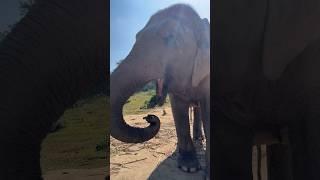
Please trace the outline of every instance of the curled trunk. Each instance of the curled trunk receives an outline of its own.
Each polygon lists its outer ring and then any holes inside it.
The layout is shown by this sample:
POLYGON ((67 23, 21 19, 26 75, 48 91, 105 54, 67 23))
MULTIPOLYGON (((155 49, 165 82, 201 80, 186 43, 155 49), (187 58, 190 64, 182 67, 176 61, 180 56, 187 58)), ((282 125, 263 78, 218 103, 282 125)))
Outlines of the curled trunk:
POLYGON ((154 137, 158 132, 160 128, 160 123, 159 119, 155 116, 149 116, 145 119, 151 124, 145 128, 133 127, 127 124, 124 119, 122 111, 124 105, 131 95, 141 88, 148 82, 157 78, 155 74, 149 73, 148 74, 148 70, 135 70, 132 68, 138 66, 126 63, 122 63, 111 75, 111 80, 110 78, 111 86, 111 94, 110 98, 111 102, 111 136, 121 141, 129 143, 140 143, 148 140, 154 137))

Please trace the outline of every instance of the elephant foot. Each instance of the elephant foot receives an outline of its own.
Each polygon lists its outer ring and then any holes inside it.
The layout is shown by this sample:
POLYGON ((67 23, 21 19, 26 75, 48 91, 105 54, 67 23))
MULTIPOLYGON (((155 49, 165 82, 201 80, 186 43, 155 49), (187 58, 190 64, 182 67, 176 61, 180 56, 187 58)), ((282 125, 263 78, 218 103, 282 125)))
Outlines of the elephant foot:
POLYGON ((205 138, 201 135, 194 135, 193 138, 194 141, 203 141, 204 139, 205 138))
POLYGON ((202 132, 198 131, 194 131, 193 136, 193 141, 203 141, 204 139, 204 134, 203 136, 202 132))
POLYGON ((194 138, 193 142, 197 150, 203 149, 205 145, 203 140, 196 139, 196 141, 194 138))
POLYGON ((193 141, 198 142, 202 142, 204 139, 205 138, 201 135, 199 136, 195 136, 193 137, 193 141))
POLYGON ((205 179, 208 180, 210 180, 210 169, 209 171, 210 167, 207 167, 205 171, 206 173, 205 179))
POLYGON ((196 156, 196 153, 194 152, 181 152, 179 153, 178 162, 178 166, 182 171, 187 172, 193 173, 194 172, 199 171, 197 170, 201 169, 200 164, 196 156))
POLYGON ((193 137, 193 142, 196 148, 196 149, 200 149, 204 147, 204 140, 203 136, 199 136, 201 137, 193 137))

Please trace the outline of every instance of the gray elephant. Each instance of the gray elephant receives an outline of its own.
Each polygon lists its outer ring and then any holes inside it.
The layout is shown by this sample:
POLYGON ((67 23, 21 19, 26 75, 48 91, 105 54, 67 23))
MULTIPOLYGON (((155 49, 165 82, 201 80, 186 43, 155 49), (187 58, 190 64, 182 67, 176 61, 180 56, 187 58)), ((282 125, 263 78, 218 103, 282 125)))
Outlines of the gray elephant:
POLYGON ((193 104, 191 108, 192 108, 192 112, 194 113, 189 116, 193 116, 193 128, 192 126, 193 134, 193 140, 196 141, 202 141, 204 137, 203 138, 202 128, 201 111, 200 105, 198 104, 193 104))
MULTIPOLYGON (((148 82, 159 79, 164 79, 167 83, 177 134, 179 155, 178 160, 179 167, 186 171, 195 171, 199 166, 194 146, 190 135, 189 124, 188 109, 191 102, 196 101, 200 102, 201 106, 201 111, 207 142, 209 141, 209 127, 210 91, 209 87, 210 75, 210 29, 208 19, 201 19, 199 16, 190 6, 182 4, 177 4, 158 12, 152 16, 146 25, 136 36, 136 41, 131 51, 124 61, 117 67, 111 75, 111 94, 110 98, 111 106, 111 135, 115 138, 121 141, 131 143, 140 143, 148 140, 154 137, 159 130, 160 122, 155 116, 146 117, 150 124, 147 128, 131 127, 125 122, 122 112, 123 105, 132 94, 148 82)), ((208 143, 207 148, 207 164, 210 168, 209 156, 210 145, 208 143)))
POLYGON ((319 51, 320 47, 320 2, 313 0, 298 0, 294 1, 282 0, 245 1, 225 0, 215 1, 213 5, 215 46, 213 50, 214 58, 213 82, 215 88, 213 92, 214 107, 213 120, 213 174, 215 180, 233 179, 244 180, 252 179, 251 162, 251 149, 254 134, 261 131, 266 131, 277 134, 282 128, 288 128, 290 150, 292 154, 290 162, 294 180, 319 180, 320 158, 320 71, 319 51))
MULTIPOLYGON (((202 127, 201 115, 200 104, 196 102, 197 103, 191 103, 189 108, 190 108, 189 118, 192 119, 193 119, 193 140, 195 141, 199 141, 203 140, 202 127)), ((168 90, 168 86, 167 82, 164 81, 164 79, 157 79, 156 82, 156 95, 152 98, 151 99, 149 104, 154 104, 153 105, 153 107, 156 105, 162 106, 164 104, 167 97, 168 90), (151 103, 151 102, 154 98, 154 101, 151 103)))
POLYGON ((107 1, 102 0, 84 1, 70 0, 66 1, 60 0, 38 0, 26 15, 1 42, 0 47, 0 102, 0 179, 14 180, 31 179, 41 179, 40 156, 41 143, 50 129, 52 124, 63 114, 64 110, 72 105, 80 98, 87 95, 101 82, 106 83, 107 73, 106 53, 107 49, 107 1))

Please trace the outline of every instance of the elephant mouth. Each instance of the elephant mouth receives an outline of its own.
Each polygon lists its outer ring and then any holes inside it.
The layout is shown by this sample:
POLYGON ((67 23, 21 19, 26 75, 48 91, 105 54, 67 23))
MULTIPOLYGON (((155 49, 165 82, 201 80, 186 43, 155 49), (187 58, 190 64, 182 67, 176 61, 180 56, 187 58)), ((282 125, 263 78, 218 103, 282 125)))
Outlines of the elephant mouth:
POLYGON ((149 108, 154 108, 156 105, 161 106, 166 102, 166 98, 168 93, 168 88, 167 84, 163 78, 158 78, 160 79, 155 80, 156 86, 156 95, 151 98, 149 102, 149 108))

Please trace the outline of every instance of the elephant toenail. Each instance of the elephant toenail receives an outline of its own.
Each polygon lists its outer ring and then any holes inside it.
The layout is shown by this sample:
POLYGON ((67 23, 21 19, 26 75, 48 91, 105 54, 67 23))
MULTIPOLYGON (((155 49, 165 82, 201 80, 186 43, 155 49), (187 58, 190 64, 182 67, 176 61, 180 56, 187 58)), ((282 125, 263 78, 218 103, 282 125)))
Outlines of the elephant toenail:
POLYGON ((186 172, 188 172, 188 168, 186 166, 182 166, 181 169, 186 172))
POLYGON ((197 171, 197 168, 190 168, 190 172, 192 172, 192 173, 197 171))

